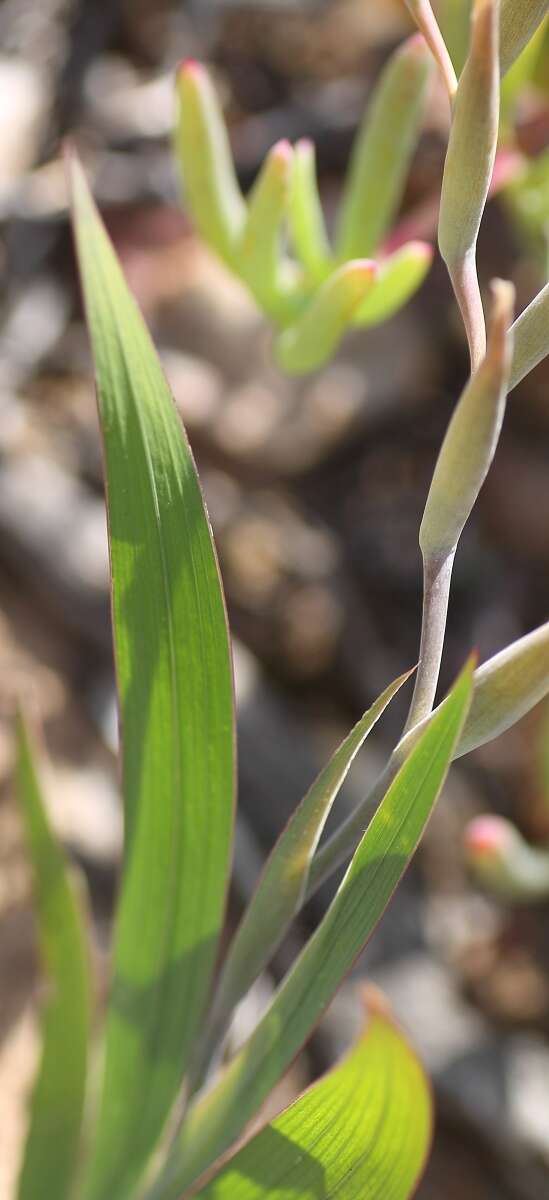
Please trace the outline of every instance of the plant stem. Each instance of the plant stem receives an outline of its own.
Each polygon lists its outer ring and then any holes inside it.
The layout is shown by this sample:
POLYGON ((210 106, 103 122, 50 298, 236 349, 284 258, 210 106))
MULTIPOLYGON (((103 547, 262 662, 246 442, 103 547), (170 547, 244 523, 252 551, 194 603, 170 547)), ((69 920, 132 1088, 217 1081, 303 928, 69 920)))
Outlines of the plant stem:
MULTIPOLYGON (((435 697, 443 648, 451 578, 455 549, 444 556, 432 557, 424 562, 424 593, 420 656, 414 692, 404 734, 431 713, 435 697)), ((403 749, 401 740, 369 793, 334 833, 317 852, 312 861, 304 901, 308 900, 328 877, 350 856, 361 837, 368 822, 393 781, 409 750, 409 744, 403 749)), ((225 1014, 216 1013, 214 1004, 202 1039, 198 1046, 187 1080, 189 1097, 202 1086, 210 1063, 229 1023, 225 1014)))
POLYGON ((419 660, 412 700, 404 732, 408 731, 432 711, 438 680, 444 642, 452 569, 455 553, 455 549, 443 557, 424 559, 423 581, 423 610, 419 660))
MULTIPOLYGON (((412 701, 403 736, 412 728, 431 713, 435 697, 444 641, 452 570, 455 553, 455 549, 442 558, 432 558, 424 562, 424 593, 420 656, 412 701)), ((402 749, 402 739, 393 752, 386 766, 371 790, 344 822, 317 852, 311 865, 307 888, 306 899, 310 898, 318 888, 351 853, 364 831, 366 825, 394 779, 410 747, 402 749)))
POLYGON ((465 328, 469 347, 472 375, 483 360, 486 350, 486 329, 484 312, 478 279, 476 263, 476 251, 474 247, 459 263, 446 263, 455 295, 458 302, 465 328))

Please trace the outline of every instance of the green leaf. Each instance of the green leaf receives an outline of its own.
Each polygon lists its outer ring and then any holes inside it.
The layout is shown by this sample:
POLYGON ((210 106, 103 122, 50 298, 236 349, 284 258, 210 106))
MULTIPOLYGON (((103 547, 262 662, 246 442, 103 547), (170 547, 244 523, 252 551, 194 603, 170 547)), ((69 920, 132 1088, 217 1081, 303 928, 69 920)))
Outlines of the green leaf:
POLYGON ((549 282, 526 308, 513 324, 511 332, 514 336, 514 352, 509 387, 510 391, 540 362, 549 354, 549 282))
MULTIPOLYGON (((508 730, 549 693, 549 621, 522 637, 479 666, 473 677, 473 694, 467 717, 454 753, 456 759, 482 746, 508 730)), ((411 729, 400 742, 396 752, 399 756, 408 753, 441 707, 441 705, 411 729)))
POLYGON ((291 374, 304 374, 320 368, 334 353, 352 320, 359 305, 363 302, 377 275, 377 266, 373 261, 366 259, 350 262, 335 270, 320 287, 297 320, 279 335, 274 344, 275 357, 280 367, 291 374))
POLYGON ((459 82, 444 170, 439 221, 439 244, 442 256, 447 264, 455 264, 474 250, 492 176, 496 150, 499 119, 498 0, 475 0, 473 8, 470 52, 459 82))
POLYGON ((355 314, 353 324, 358 327, 372 327, 389 319, 399 311, 415 293, 423 282, 431 264, 433 256, 432 247, 423 242, 413 241, 406 244, 378 263, 378 276, 370 292, 355 314))
POLYGON ((500 53, 501 71, 503 75, 518 57, 532 37, 545 16, 549 11, 549 0, 501 0, 500 31, 501 46, 500 53))
POLYGON ((317 184, 314 145, 307 139, 302 139, 295 144, 288 213, 290 229, 295 249, 303 265, 313 281, 321 283, 334 268, 333 257, 327 235, 317 184))
POLYGON ((402 765, 364 834, 337 894, 326 915, 283 982, 258 1027, 210 1090, 198 1098, 188 1113, 183 1129, 169 1156, 164 1170, 149 1199, 175 1200, 237 1137, 280 1077, 314 1027, 382 915, 418 843, 444 781, 470 704, 473 665, 470 661, 437 714, 402 765))
POLYGON ((477 366, 485 352, 485 325, 476 268, 476 250, 478 235, 493 173, 497 144, 499 121, 499 0, 474 0, 472 15, 470 51, 458 84, 443 175, 438 228, 439 249, 447 267, 466 327, 473 369, 477 366))
POLYGON ((504 139, 508 142, 512 142, 514 133, 514 125, 517 107, 526 88, 531 87, 534 82, 538 66, 544 69, 544 54, 545 30, 543 22, 538 28, 508 71, 502 82, 501 91, 501 109, 500 142, 504 139))
POLYGON ((493 294, 488 345, 485 357, 465 388, 454 410, 437 459, 420 528, 419 540, 424 559, 439 564, 454 551, 480 492, 496 451, 505 412, 513 346, 510 328, 513 313, 514 289, 512 284, 497 279, 492 286, 493 294))
POLYGON ((76 242, 95 363, 107 482, 115 653, 123 739, 122 769, 125 822, 124 868, 116 921, 113 974, 107 1021, 105 1068, 97 1131, 86 1195, 94 1200, 121 1200, 130 1193, 160 1133, 182 1079, 207 998, 223 918, 232 829, 234 756, 232 677, 225 610, 212 537, 191 453, 143 320, 127 288, 115 254, 100 221, 79 164, 73 158, 70 170, 76 242))
POLYGON ((31 1102, 30 1124, 18 1186, 18 1200, 43 1200, 45 1185, 52 1200, 65 1200, 71 1190, 79 1149, 85 1090, 88 1045, 90 1030, 90 976, 85 931, 77 898, 60 848, 50 829, 35 765, 32 741, 23 717, 19 715, 17 723, 17 793, 24 821, 33 873, 35 907, 41 952, 49 983, 49 996, 43 1018, 43 1042, 41 1060, 31 1102))
POLYGON ((275 320, 283 320, 286 315, 284 266, 282 252, 282 227, 286 214, 292 169, 293 151, 289 142, 284 139, 273 146, 263 164, 248 200, 248 212, 235 254, 235 265, 239 273, 251 289, 258 303, 275 320))
POLYGON ((205 68, 194 60, 187 60, 180 68, 177 78, 177 114, 175 134, 175 155, 181 174, 185 198, 194 222, 204 240, 232 265, 236 242, 241 233, 246 215, 246 206, 237 181, 225 123, 211 80, 205 68))
POLYGON ((275 845, 233 940, 217 986, 210 1020, 203 1033, 204 1057, 209 1057, 233 1010, 274 954, 295 915, 301 907, 306 891, 310 865, 333 804, 355 757, 369 733, 393 697, 412 673, 408 671, 391 684, 358 722, 327 763, 292 816, 275 845))
POLYGON ((400 204, 406 176, 417 139, 433 67, 431 54, 421 35, 414 35, 393 54, 379 81, 354 145, 340 211, 336 244, 338 257, 341 261, 371 256, 378 248, 392 223, 400 204))
POLYGON ((512 726, 549 692, 549 621, 512 643, 480 666, 475 672, 473 683, 473 696, 467 719, 456 750, 456 757, 466 754, 498 736, 512 726))
POLYGON ((398 1029, 383 1009, 383 1003, 373 989, 364 989, 373 1013, 360 1039, 342 1063, 313 1086, 278 1117, 250 1140, 196 1195, 202 1200, 288 1200, 292 1197, 349 1200, 409 1200, 427 1155, 432 1125, 432 1098, 423 1070, 398 1029))

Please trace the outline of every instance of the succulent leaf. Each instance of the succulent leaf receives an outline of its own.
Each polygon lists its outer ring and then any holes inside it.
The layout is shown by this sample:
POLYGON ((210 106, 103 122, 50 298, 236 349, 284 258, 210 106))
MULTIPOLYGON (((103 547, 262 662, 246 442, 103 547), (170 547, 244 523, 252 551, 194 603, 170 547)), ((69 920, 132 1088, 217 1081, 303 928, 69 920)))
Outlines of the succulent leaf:
POLYGON ((433 67, 432 57, 423 37, 418 33, 405 42, 391 57, 382 74, 355 142, 345 184, 337 231, 337 254, 340 261, 372 255, 379 246, 392 223, 400 204, 406 176, 417 139, 433 67))

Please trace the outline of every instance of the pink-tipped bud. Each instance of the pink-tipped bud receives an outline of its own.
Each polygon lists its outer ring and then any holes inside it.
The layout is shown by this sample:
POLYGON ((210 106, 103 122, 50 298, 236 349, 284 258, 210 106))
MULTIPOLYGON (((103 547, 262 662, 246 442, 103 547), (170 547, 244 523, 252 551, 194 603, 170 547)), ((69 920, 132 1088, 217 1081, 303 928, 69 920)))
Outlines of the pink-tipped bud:
POLYGON ((178 74, 197 75, 201 75, 205 74, 205 67, 199 60, 192 58, 182 59, 178 67, 178 74))
POLYGON ((487 889, 500 896, 516 902, 536 900, 549 895, 549 852, 545 849, 535 848, 528 845, 511 822, 501 817, 487 814, 479 816, 470 822, 464 833, 464 851, 469 866, 477 878, 487 889))
POLYGON ((245 205, 238 184, 223 115, 211 80, 205 67, 194 59, 187 59, 181 64, 177 74, 178 109, 175 136, 176 157, 180 170, 186 204, 198 229, 205 240, 221 257, 230 262, 236 240, 242 227, 245 216, 245 205))
POLYGON ((480 816, 471 821, 466 828, 464 839, 464 846, 467 858, 474 864, 481 859, 484 861, 500 859, 507 853, 512 842, 515 831, 508 821, 500 817, 488 814, 480 816))

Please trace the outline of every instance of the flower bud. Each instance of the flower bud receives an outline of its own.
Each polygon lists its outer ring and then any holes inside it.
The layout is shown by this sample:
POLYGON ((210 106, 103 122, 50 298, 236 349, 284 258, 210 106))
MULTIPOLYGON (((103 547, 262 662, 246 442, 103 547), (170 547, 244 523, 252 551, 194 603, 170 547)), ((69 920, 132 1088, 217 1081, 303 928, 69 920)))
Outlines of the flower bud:
POLYGON ((512 330, 514 337, 514 350, 509 390, 511 390, 545 357, 549 354, 549 282, 520 315, 514 323, 512 330))
POLYGON ((235 244, 244 223, 246 206, 237 181, 225 123, 208 73, 201 64, 189 59, 179 69, 177 80, 178 109, 175 134, 175 151, 181 173, 186 201, 194 222, 202 237, 222 258, 231 263, 235 244))
POLYGON ((400 204, 405 178, 416 142, 432 71, 432 58, 424 38, 418 34, 409 39, 393 54, 380 79, 353 148, 350 166, 344 188, 337 235, 337 254, 340 261, 372 255, 377 249, 393 221, 400 204))
POLYGON ((498 280, 493 283, 493 302, 489 341, 486 356, 470 381, 457 405, 451 420, 438 457, 420 529, 420 544, 425 561, 442 561, 454 551, 464 526, 471 512, 494 456, 504 415, 512 349, 512 339, 509 328, 512 317, 514 290, 511 284, 498 280))
POLYGON ((317 291, 298 320, 281 334, 275 343, 275 356, 281 368, 292 374, 300 374, 315 370, 324 364, 335 351, 360 304, 365 298, 377 275, 377 265, 373 260, 364 259, 349 262, 336 270, 317 291))
POLYGON ((496 815, 482 815, 470 822, 465 831, 464 846, 467 862, 479 882, 490 891, 501 897, 515 902, 536 900, 549 895, 549 852, 544 849, 534 848, 528 845, 511 822, 496 815))

